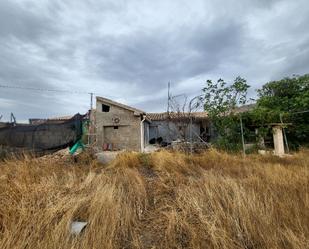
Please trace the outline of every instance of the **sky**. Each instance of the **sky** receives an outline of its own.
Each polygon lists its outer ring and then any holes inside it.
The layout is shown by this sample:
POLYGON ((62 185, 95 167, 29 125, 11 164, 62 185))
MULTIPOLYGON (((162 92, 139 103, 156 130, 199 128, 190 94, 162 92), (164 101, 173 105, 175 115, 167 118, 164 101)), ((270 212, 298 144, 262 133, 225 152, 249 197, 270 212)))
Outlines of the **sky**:
POLYGON ((307 0, 237 0, 233 1, 219 0, 158 0, 154 1, 128 0, 0 0, 0 85, 18 88, 0 88, 0 111, 1 121, 8 120, 12 111, 19 122, 32 118, 44 118, 82 113, 86 113, 90 105, 90 97, 89 92, 130 105, 148 112, 159 112, 167 110, 167 85, 170 81, 172 95, 185 94, 188 99, 200 94, 207 79, 215 80, 222 78, 227 82, 231 82, 238 76, 244 77, 251 86, 249 96, 255 97, 255 90, 267 82, 294 75, 301 75, 309 72, 309 4, 307 0), (41 90, 22 90, 17 87, 22 87, 41 90))

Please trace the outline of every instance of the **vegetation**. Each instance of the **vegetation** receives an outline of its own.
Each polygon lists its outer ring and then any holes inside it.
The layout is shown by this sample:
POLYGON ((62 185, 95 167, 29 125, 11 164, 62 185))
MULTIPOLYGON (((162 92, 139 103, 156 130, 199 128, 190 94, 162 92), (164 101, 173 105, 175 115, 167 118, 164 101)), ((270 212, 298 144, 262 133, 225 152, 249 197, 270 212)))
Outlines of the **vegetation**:
POLYGON ((241 106, 246 104, 247 100, 247 92, 250 86, 247 84, 246 80, 240 77, 237 77, 232 85, 228 85, 224 80, 220 79, 216 82, 210 81, 212 80, 207 80, 206 87, 203 88, 204 96, 202 100, 204 103, 204 109, 208 114, 218 136, 214 142, 215 146, 229 151, 238 150, 240 149, 241 140, 240 131, 240 124, 239 115, 234 113, 236 107, 241 106))
POLYGON ((210 151, 193 156, 172 152, 162 151, 151 154, 126 153, 119 155, 117 159, 109 165, 101 166, 89 158, 80 159, 77 163, 60 161, 49 159, 29 159, 0 162, 0 249, 22 248, 107 248, 253 248, 307 248, 309 243, 309 205, 308 176, 309 154, 307 150, 286 158, 252 155, 244 159, 240 156, 210 151), (77 236, 70 235, 69 227, 72 220, 81 220, 90 222, 83 233, 77 236))
POLYGON ((309 143, 309 75, 305 75, 301 76, 296 76, 291 78, 287 78, 277 81, 273 81, 266 84, 260 89, 258 91, 257 108, 250 114, 254 123, 262 124, 280 122, 291 123, 292 125, 288 127, 287 134, 289 143, 295 148, 309 143))
MULTIPOLYGON (((269 82, 262 86, 262 88, 257 90, 258 94, 258 98, 254 109, 242 114, 242 118, 244 123, 245 136, 250 136, 249 126, 259 128, 259 136, 264 137, 271 132, 269 124, 274 123, 284 123, 291 124, 286 128, 286 133, 290 148, 297 149, 301 146, 309 146, 309 74, 301 76, 295 76, 291 78, 285 78, 281 80, 269 82)), ((220 79, 217 82, 207 81, 206 86, 203 90, 204 94, 204 108, 209 114, 218 135, 218 137, 214 143, 217 147, 227 150, 239 150, 241 147, 240 124, 239 117, 241 116, 234 113, 235 108, 246 104, 247 98, 247 91, 250 87, 244 78, 237 77, 232 85, 228 85, 224 80, 220 79)), ((259 141, 258 137, 254 140, 259 141)))

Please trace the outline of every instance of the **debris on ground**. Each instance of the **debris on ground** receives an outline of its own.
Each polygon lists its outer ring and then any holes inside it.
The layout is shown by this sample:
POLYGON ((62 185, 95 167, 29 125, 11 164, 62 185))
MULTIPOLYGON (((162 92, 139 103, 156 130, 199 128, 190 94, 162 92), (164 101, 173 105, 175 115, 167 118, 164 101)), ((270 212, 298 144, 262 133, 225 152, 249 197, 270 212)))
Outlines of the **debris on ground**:
POLYGON ((88 223, 89 222, 79 221, 74 221, 71 223, 70 230, 71 234, 75 235, 79 235, 82 231, 83 232, 86 227, 88 223))
POLYGON ((161 148, 159 145, 155 144, 151 144, 147 145, 144 149, 144 153, 150 153, 160 150, 161 148))
POLYGON ((57 160, 66 159, 71 157, 70 152, 69 146, 68 148, 62 149, 50 154, 47 154, 38 158, 40 160, 48 160, 52 159, 53 160, 57 160))
POLYGON ((53 153, 47 154, 43 156, 37 158, 38 161, 53 161, 65 163, 72 163, 72 162, 76 163, 81 162, 86 163, 90 163, 95 157, 95 152, 89 147, 88 149, 87 147, 84 149, 80 148, 72 155, 70 152, 70 147, 63 149, 57 151, 53 153))
POLYGON ((211 147, 212 146, 208 143, 204 142, 192 142, 192 143, 182 140, 175 140, 177 141, 172 141, 171 145, 171 149, 174 150, 184 152, 189 152, 192 150, 193 153, 200 153, 211 147))
POLYGON ((106 164, 112 161, 116 158, 119 153, 124 152, 122 151, 103 151, 96 153, 95 156, 100 163, 106 164))

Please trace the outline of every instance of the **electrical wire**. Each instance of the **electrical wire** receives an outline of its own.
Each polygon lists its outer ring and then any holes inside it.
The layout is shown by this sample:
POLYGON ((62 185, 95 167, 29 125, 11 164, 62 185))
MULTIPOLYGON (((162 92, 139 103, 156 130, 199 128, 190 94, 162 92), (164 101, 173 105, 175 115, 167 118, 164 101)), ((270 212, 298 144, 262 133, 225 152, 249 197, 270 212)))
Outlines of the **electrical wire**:
MULTIPOLYGON (((0 88, 13 89, 24 90, 33 91, 50 92, 66 93, 77 94, 91 94, 96 96, 96 94, 95 92, 77 91, 67 90, 49 89, 42 88, 28 87, 19 86, 15 85, 16 86, 10 85, 8 85, 0 84, 0 88)), ((120 98, 118 97, 104 94, 104 96, 108 97, 109 98, 120 98)))
POLYGON ((33 91, 37 91, 54 92, 70 93, 79 94, 91 94, 91 92, 75 91, 65 90, 49 89, 40 88, 30 87, 17 86, 5 85, 0 85, 0 88, 15 89, 28 90, 33 91))

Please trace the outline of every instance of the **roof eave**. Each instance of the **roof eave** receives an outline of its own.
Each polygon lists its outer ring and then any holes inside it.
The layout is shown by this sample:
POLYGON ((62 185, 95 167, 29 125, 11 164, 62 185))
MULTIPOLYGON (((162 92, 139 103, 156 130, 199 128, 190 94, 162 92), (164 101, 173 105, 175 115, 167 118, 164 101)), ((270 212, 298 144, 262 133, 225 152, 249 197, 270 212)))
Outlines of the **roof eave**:
POLYGON ((112 105, 114 105, 127 110, 133 111, 135 116, 138 116, 142 114, 147 114, 143 111, 135 108, 118 102, 102 97, 97 96, 96 98, 98 102, 99 101, 111 104, 112 105))

